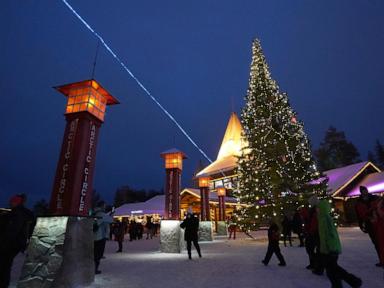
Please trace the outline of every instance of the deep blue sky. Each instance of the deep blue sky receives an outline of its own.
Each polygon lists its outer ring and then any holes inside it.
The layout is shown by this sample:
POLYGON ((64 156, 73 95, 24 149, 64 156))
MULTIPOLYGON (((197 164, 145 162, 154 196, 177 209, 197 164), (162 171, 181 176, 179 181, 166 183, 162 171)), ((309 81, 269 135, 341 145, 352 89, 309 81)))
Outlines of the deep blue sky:
MULTIPOLYGON (((215 160, 232 107, 239 113, 247 89, 251 51, 251 42, 254 37, 260 38, 274 79, 279 83, 281 90, 288 93, 292 105, 304 122, 313 146, 317 147, 330 123, 346 133, 347 137, 357 146, 364 159, 378 137, 383 142, 384 76, 384 0, 358 1, 347 0, 297 1, 205 1, 72 1, 71 4, 107 41, 145 85, 180 122, 211 158, 215 160)), ((0 17, 0 207, 5 206, 10 195, 20 192, 28 192, 30 204, 41 198, 49 199, 65 124, 63 115, 66 99, 51 87, 90 78, 97 41, 60 1, 5 0, 1 2, 0 17)), ((101 48, 95 78, 121 102, 120 106, 109 107, 101 132, 97 154, 95 188, 108 200, 112 200, 116 187, 127 184, 137 188, 162 188, 164 180, 163 165, 159 153, 175 145, 190 157, 185 163, 183 182, 187 186, 198 161, 202 157, 105 50, 101 48)))

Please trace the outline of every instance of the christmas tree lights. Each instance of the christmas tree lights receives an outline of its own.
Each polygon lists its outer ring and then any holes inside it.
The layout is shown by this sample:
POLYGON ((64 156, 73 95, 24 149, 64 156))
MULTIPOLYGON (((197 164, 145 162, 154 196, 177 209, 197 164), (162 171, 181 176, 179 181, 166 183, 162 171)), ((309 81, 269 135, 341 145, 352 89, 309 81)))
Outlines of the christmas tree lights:
POLYGON ((249 87, 245 98, 246 103, 242 110, 241 119, 243 130, 243 141, 249 145, 242 150, 242 154, 238 159, 238 165, 239 183, 235 195, 240 203, 248 205, 239 209, 236 213, 238 226, 245 231, 257 229, 259 225, 268 219, 281 217, 284 212, 289 209, 294 209, 301 205, 306 197, 311 192, 324 190, 324 185, 308 185, 312 181, 319 178, 320 174, 317 169, 311 153, 309 141, 304 131, 303 123, 299 121, 296 114, 289 104, 287 94, 280 92, 278 85, 271 77, 259 40, 255 39, 253 43, 252 50, 252 61, 250 71, 249 87))

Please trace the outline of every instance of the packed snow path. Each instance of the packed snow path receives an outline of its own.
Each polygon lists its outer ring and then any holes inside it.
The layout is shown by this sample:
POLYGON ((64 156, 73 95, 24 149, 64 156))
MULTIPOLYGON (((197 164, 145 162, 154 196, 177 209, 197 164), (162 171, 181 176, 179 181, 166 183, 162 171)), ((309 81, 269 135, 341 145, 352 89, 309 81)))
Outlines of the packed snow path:
MULTIPOLYGON (((184 287, 235 288, 255 288, 282 287, 286 288, 331 287, 327 277, 314 275, 304 267, 308 264, 308 259, 304 248, 299 248, 297 238, 293 243, 293 247, 285 247, 281 244, 282 252, 287 262, 287 267, 277 267, 277 260, 274 255, 266 268, 261 262, 265 254, 267 246, 266 237, 266 231, 259 231, 255 241, 240 234, 237 240, 228 240, 224 238, 218 238, 213 242, 201 242, 203 258, 198 258, 196 251, 192 250, 192 260, 188 260, 186 250, 181 254, 165 254, 159 252, 159 239, 132 241, 125 240, 124 244, 123 253, 114 253, 117 249, 117 243, 113 241, 108 241, 105 256, 101 263, 102 274, 96 276, 96 282, 90 287, 95 288, 107 287, 112 288, 120 287, 135 288, 177 288, 184 287)), ((384 287, 384 269, 373 266, 377 261, 373 247, 367 235, 362 233, 358 228, 340 228, 339 230, 342 242, 343 252, 339 259, 340 266, 362 278, 364 287, 384 287)), ((16 260, 13 272, 13 284, 19 272, 22 260, 21 254, 16 260)), ((350 287, 346 283, 344 287, 350 287)))

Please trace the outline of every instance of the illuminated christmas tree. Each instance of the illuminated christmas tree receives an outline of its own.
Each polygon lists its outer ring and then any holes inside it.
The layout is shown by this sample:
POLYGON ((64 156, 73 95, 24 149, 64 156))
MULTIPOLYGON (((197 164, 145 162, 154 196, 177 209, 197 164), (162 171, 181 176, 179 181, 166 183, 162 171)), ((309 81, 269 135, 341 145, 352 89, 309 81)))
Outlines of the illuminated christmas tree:
POLYGON ((298 120, 296 114, 290 106, 287 95, 279 91, 278 85, 271 77, 259 40, 255 39, 253 43, 252 52, 252 59, 248 91, 245 98, 246 102, 241 114, 243 129, 243 140, 248 145, 238 160, 239 166, 238 170, 239 178, 238 188, 236 195, 240 203, 248 204, 248 207, 239 209, 236 214, 239 226, 245 231, 256 229, 262 222, 272 218, 279 218, 286 210, 297 208, 303 201, 305 193, 315 189, 321 189, 321 187, 307 184, 312 180, 318 179, 320 175, 315 165, 310 148, 309 142, 303 128, 303 123, 298 120))

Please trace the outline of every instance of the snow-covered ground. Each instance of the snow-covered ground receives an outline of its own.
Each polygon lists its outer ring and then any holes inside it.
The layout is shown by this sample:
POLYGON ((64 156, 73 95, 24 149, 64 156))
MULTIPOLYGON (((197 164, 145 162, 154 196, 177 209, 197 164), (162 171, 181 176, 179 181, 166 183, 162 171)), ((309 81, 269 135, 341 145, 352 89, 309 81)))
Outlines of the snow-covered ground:
MULTIPOLYGON (((287 262, 287 267, 278 267, 275 255, 271 260, 270 264, 266 268, 261 262, 267 249, 266 231, 259 231, 255 241, 240 234, 237 240, 228 240, 222 237, 216 238, 215 242, 201 242, 203 258, 198 258, 196 252, 192 252, 192 261, 187 258, 186 250, 180 254, 165 254, 159 252, 159 239, 133 241, 133 242, 124 241, 124 253, 114 253, 117 249, 117 243, 112 241, 107 242, 106 259, 102 260, 101 266, 102 274, 96 276, 96 282, 90 287, 95 288, 107 287, 112 288, 120 287, 135 288, 156 288, 207 287, 211 288, 260 287, 308 288, 331 287, 327 277, 314 275, 304 267, 308 264, 308 259, 304 248, 297 247, 298 241, 294 240, 294 247, 285 247, 281 245, 282 252, 287 262)), ((384 269, 373 266, 377 261, 372 244, 366 235, 357 228, 339 228, 343 248, 343 252, 339 259, 339 264, 350 272, 362 278, 364 287, 384 287, 384 269)), ((21 268, 23 258, 21 254, 16 259, 12 275, 13 283, 15 283, 21 268)))

